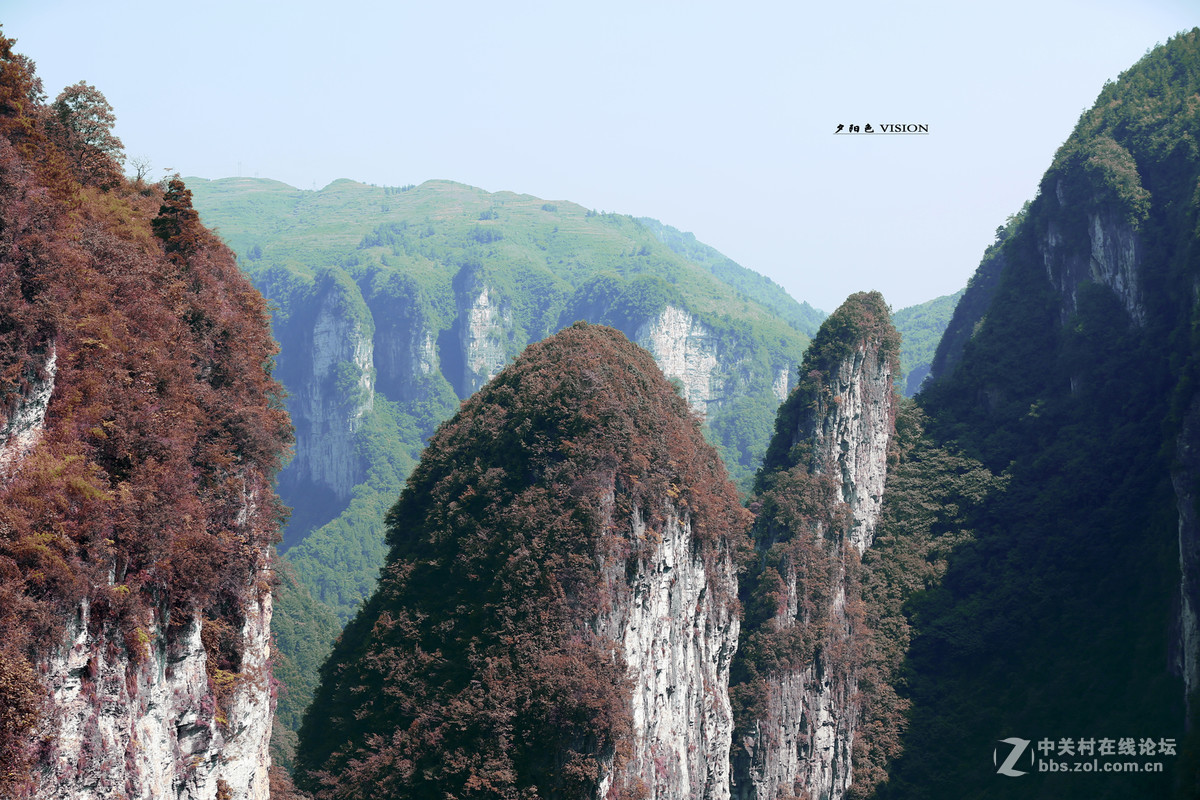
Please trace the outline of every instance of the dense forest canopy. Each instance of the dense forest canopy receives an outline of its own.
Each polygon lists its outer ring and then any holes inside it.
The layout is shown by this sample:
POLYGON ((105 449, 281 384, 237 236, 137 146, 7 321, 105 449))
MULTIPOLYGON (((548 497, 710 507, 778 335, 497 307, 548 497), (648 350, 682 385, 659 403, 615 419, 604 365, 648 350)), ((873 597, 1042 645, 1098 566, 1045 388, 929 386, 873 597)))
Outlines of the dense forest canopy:
POLYGON ((1195 188, 1200 177, 1200 30, 1192 30, 1155 49, 1104 89, 1056 155, 1035 199, 1002 230, 964 297, 935 362, 935 379, 919 397, 930 444, 975 461, 1000 480, 983 479, 970 506, 961 506, 950 527, 971 532, 964 540, 941 545, 946 570, 940 583, 912 596, 905 608, 912 642, 898 685, 911 710, 881 797, 1066 797, 1195 796, 1195 750, 1185 746, 1185 698, 1180 647, 1189 647, 1176 618, 1188 584, 1185 531, 1180 524, 1180 463, 1174 453, 1187 444, 1184 422, 1195 392, 1195 280, 1200 271, 1195 188), (1157 773, 1001 776, 979 766, 1007 736, 1039 741, 1102 738, 1152 739, 1167 769, 1157 773))

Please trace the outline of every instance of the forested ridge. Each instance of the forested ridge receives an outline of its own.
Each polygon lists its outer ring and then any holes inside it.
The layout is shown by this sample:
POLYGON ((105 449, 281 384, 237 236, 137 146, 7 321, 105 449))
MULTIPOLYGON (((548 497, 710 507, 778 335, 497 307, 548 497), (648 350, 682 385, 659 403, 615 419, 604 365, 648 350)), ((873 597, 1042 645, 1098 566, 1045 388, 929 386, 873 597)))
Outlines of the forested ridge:
POLYGON ((122 177, 122 144, 112 133, 114 113, 99 91, 81 81, 48 103, 31 61, 13 51, 14 40, 0 36, 0 767, 0 795, 21 797, 52 763, 57 745, 43 672, 70 628, 86 618, 89 632, 125 653, 131 676, 148 654, 201 618, 211 687, 219 707, 242 676, 241 632, 245 608, 270 592, 269 552, 284 514, 271 486, 285 456, 292 432, 270 369, 275 346, 269 334, 266 304, 240 272, 233 254, 201 224, 181 180, 152 184, 122 177))
MULTIPOLYGON (((897 725, 896 758, 878 797, 1196 797, 1196 752, 1185 730, 1184 656, 1179 617, 1187 546, 1172 478, 1180 473, 1175 447, 1187 445, 1183 424, 1195 390, 1195 280, 1200 273, 1195 186, 1200 175, 1200 31, 1193 30, 1155 49, 1104 89, 1056 155, 1033 201, 1010 220, 981 264, 940 346, 933 380, 919 397, 928 444, 972 461, 969 504, 955 504, 941 535, 883 542, 897 553, 934 546, 943 576, 908 596, 901 632, 912 644, 896 674, 897 699, 910 708, 897 725), (1072 763, 1102 740, 1152 742, 1126 759, 1141 764, 1159 755, 1163 772, 998 775, 992 753, 1010 736, 1053 745, 1040 755, 1072 763)), ((908 490, 893 482, 888 491, 896 531, 910 524, 908 490)))

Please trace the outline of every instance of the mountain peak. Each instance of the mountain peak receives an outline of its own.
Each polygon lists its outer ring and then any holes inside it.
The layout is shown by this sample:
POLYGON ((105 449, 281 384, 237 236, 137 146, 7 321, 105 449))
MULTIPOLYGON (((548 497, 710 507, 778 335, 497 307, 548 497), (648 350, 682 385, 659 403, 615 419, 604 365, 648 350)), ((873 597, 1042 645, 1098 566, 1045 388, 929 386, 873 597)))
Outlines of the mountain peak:
POLYGON ((732 557, 748 519, 695 418, 649 356, 613 328, 577 323, 526 349, 441 426, 388 518, 391 552, 377 592, 338 644, 301 735, 300 765, 338 775, 339 791, 364 794, 381 781, 399 793, 453 792, 483 781, 497 792, 533 789, 542 797, 601 796, 642 786, 654 797, 727 797, 727 774, 708 767, 729 751, 731 730, 724 670, 736 641, 736 584, 732 557), (389 774, 400 753, 413 767, 389 774))

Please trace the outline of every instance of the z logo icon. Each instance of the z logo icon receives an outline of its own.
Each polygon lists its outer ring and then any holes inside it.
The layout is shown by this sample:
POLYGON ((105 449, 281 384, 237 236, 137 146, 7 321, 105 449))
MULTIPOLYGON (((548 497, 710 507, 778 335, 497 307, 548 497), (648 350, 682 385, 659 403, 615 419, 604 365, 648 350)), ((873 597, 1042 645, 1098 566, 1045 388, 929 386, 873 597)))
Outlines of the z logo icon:
MULTIPOLYGON (((1031 741, 1019 738, 1011 737, 1000 741, 1005 744, 1011 745, 1012 749, 1005 760, 998 766, 997 773, 1002 775, 1014 777, 1028 774, 1024 771, 1013 769, 1031 741)), ((995 765, 998 760, 998 747, 993 752, 993 761, 995 765)), ((1032 765, 1032 751, 1030 752, 1030 760, 1032 765)))

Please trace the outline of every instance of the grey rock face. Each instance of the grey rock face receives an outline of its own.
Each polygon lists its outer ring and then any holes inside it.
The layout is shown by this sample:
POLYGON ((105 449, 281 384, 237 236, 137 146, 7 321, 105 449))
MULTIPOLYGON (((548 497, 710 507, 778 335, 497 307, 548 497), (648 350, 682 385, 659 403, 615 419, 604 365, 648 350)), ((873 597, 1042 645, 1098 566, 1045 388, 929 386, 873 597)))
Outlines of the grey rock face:
POLYGON ((364 415, 370 411, 374 398, 373 330, 357 316, 351 313, 349 305, 336 289, 325 293, 318 304, 309 333, 308 352, 287 354, 293 362, 300 361, 300 380, 292 380, 289 408, 296 426, 296 456, 284 481, 299 484, 309 484, 328 488, 342 503, 349 499, 352 487, 363 480, 363 468, 356 450, 355 434, 364 415))
POLYGON ((1087 280, 1110 288, 1117 295, 1135 325, 1145 325, 1146 318, 1141 277, 1143 247, 1140 234, 1119 211, 1112 209, 1087 212, 1086 219, 1087 241, 1085 250, 1068 242, 1061 225, 1055 221, 1049 224, 1044 238, 1039 245, 1048 279, 1062 297, 1062 316, 1064 321, 1077 309, 1077 291, 1081 282, 1087 280))
POLYGON ((717 344, 710 333, 687 312, 668 305, 664 310, 638 327, 633 340, 652 354, 665 376, 682 381, 684 397, 693 408, 702 413, 706 413, 709 405, 715 398, 714 378, 718 368, 717 344))
POLYGON ((57 352, 52 344, 44 366, 45 378, 33 382, 28 393, 17 405, 4 424, 0 426, 0 480, 11 474, 25 455, 31 451, 38 441, 44 428, 45 417, 53 390, 57 371, 57 352))
MULTIPOLYGON (((637 559, 637 573, 628 578, 621 558, 606 570, 606 580, 616 599, 611 610, 596 621, 597 632, 621 643, 632 690, 634 748, 622 782, 628 787, 640 782, 651 800, 688 797, 721 800, 729 797, 729 760, 733 723, 728 691, 730 663, 737 645, 739 624, 734 605, 738 586, 731 553, 726 550, 707 568, 694 542, 689 516, 674 507, 667 508, 661 538, 637 559)), ((635 542, 647 540, 646 526, 636 509, 630 522, 635 542)), ((598 795, 603 799, 612 781, 611 775, 598 795)))
POLYGON ((231 690, 227 708, 219 704, 206 669, 207 656, 201 641, 202 622, 194 618, 182 632, 168 631, 169 622, 159 613, 141 633, 145 640, 134 643, 142 656, 131 658, 123 634, 104 625, 98 633, 89 630, 89 607, 83 603, 64 647, 43 664, 45 684, 51 688, 51 724, 56 731, 54 752, 34 796, 40 800, 101 800, 121 796, 143 800, 210 800, 222 790, 235 800, 267 800, 269 796, 270 738, 273 710, 269 661, 270 647, 271 595, 267 591, 248 602, 241 631, 242 669, 231 690))
POLYGON ((880 358, 877 343, 860 342, 851 356, 842 362, 832 377, 832 402, 819 397, 817 406, 799 432, 798 441, 810 440, 814 447, 812 462, 813 472, 833 476, 838 479, 840 501, 848 505, 853 516, 850 541, 861 555, 872 542, 881 510, 886 473, 887 449, 895 419, 892 370, 887 360, 880 358))
POLYGON ((503 345, 513 326, 512 312, 507 304, 494 297, 496 293, 485 285, 473 299, 460 298, 460 308, 461 333, 459 341, 464 372, 457 383, 466 389, 465 394, 473 393, 502 369, 510 358, 503 345))

